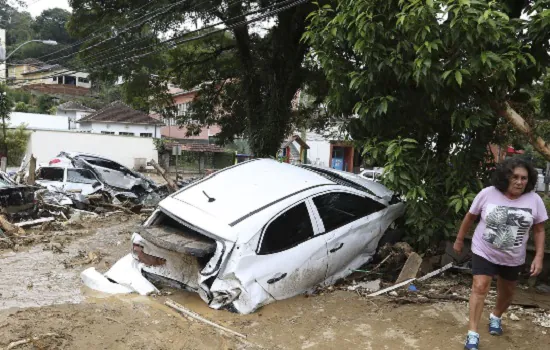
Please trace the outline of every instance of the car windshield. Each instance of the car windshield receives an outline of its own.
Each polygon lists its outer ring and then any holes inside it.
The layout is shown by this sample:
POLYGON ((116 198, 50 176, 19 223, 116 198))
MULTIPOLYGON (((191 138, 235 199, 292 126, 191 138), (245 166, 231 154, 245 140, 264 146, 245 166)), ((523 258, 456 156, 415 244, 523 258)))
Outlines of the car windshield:
POLYGON ((93 184, 99 181, 97 179, 91 171, 84 169, 68 169, 67 172, 67 182, 74 183, 93 184))

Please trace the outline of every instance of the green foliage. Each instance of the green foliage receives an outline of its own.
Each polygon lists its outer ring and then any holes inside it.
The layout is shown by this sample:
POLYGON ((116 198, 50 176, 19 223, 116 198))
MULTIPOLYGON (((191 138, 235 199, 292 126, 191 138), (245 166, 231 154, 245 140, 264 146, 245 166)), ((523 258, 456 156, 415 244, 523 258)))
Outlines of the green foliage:
POLYGON ((487 179, 491 161, 487 157, 487 145, 491 143, 501 144, 510 138, 510 127, 498 115, 503 102, 508 102, 533 125, 538 108, 528 92, 544 73, 549 61, 550 15, 550 0, 533 1, 528 20, 519 18, 525 4, 519 7, 512 1, 458 0, 342 0, 332 2, 332 6, 320 6, 310 15, 311 25, 302 38, 313 47, 312 55, 326 75, 330 86, 326 105, 331 115, 359 116, 347 122, 351 136, 360 145, 365 145, 366 157, 386 168, 385 184, 406 198, 406 224, 411 240, 425 246, 454 233, 454 223, 466 212, 473 196, 487 179))
POLYGON ((16 103, 18 102, 22 102, 26 104, 32 103, 31 102, 31 93, 28 92, 21 89, 8 89, 7 92, 10 99, 16 103))
POLYGON ((15 106, 14 111, 19 112, 23 112, 27 113, 29 110, 29 109, 28 105, 24 102, 17 102, 15 106))
MULTIPOLYGON (((136 58, 123 64, 97 69, 97 61, 109 56, 113 60, 122 60, 136 54, 151 53, 146 47, 159 43, 159 36, 182 35, 189 30, 182 30, 182 24, 194 21, 211 24, 221 22, 227 26, 246 18, 246 12, 256 10, 258 15, 267 13, 277 1, 209 1, 193 0, 175 4, 168 0, 155 1, 154 6, 146 5, 150 0, 129 1, 125 0, 102 1, 96 0, 75 0, 71 2, 74 12, 68 27, 71 32, 80 38, 95 33, 96 38, 89 46, 111 37, 111 33, 98 33, 97 27, 121 27, 137 17, 148 15, 153 7, 157 9, 172 4, 169 12, 151 18, 147 23, 128 30, 100 46, 101 50, 112 50, 104 55, 98 55, 96 49, 83 52, 80 59, 92 73, 93 77, 111 81, 121 76, 124 80, 123 93, 125 101, 142 110, 154 110, 166 117, 175 117, 176 113, 171 97, 165 93, 170 83, 187 90, 200 90, 188 113, 177 116, 178 125, 186 126, 189 134, 195 134, 208 125, 218 124, 223 128, 217 139, 222 144, 228 144, 236 137, 243 136, 247 138, 254 153, 259 156, 273 155, 292 128, 296 118, 291 109, 291 103, 297 91, 306 81, 314 87, 313 80, 319 77, 320 70, 310 69, 311 65, 304 64, 304 58, 309 46, 300 40, 305 30, 307 16, 314 8, 313 4, 305 3, 282 12, 273 17, 275 25, 259 30, 260 23, 243 26, 177 45, 159 45, 154 48, 162 52, 136 58), (139 10, 131 16, 126 15, 133 10, 139 10)), ((207 34, 206 30, 199 33, 189 34, 187 39, 207 34)))
POLYGON ((40 95, 38 98, 37 107, 38 113, 46 114, 50 114, 52 110, 53 107, 55 107, 55 102, 53 97, 48 95, 43 94, 45 95, 40 95))
MULTIPOLYGON (((70 13, 64 9, 56 8, 48 9, 42 12, 42 14, 33 19, 30 13, 20 10, 15 7, 10 5, 5 1, 0 1, 0 18, 3 22, 1 26, 7 30, 7 51, 10 52, 26 41, 35 39, 54 40, 58 42, 58 46, 50 46, 37 43, 31 43, 26 45, 16 52, 9 58, 13 62, 22 60, 26 58, 34 58, 42 56, 67 47, 77 41, 69 36, 66 26, 70 13)), ((64 51, 65 55, 79 49, 77 46, 64 51)))
MULTIPOLYGON (((6 141, 8 149, 8 166, 19 166, 22 160, 25 155, 28 142, 31 133, 26 130, 26 125, 20 125, 7 131, 6 136, 6 141)), ((0 144, 4 144, 4 138, 2 134, 0 134, 0 144)))

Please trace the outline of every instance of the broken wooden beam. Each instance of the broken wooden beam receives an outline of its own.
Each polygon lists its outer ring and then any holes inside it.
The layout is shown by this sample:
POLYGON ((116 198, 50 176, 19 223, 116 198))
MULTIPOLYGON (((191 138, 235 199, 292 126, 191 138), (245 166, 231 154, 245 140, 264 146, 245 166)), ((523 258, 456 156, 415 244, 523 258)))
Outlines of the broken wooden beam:
POLYGON ((24 235, 25 233, 26 232, 22 228, 15 225, 8 221, 5 216, 1 215, 0 216, 0 226, 3 230, 4 232, 9 233, 14 233, 18 235, 24 235))
POLYGON ((175 183, 169 176, 169 175, 166 170, 163 169, 156 161, 152 160, 151 159, 150 163, 155 169, 158 173, 160 175, 164 178, 167 183, 167 186, 171 192, 175 192, 179 190, 178 186, 175 183))
POLYGON ((42 218, 35 220, 17 223, 16 222, 15 226, 20 227, 29 227, 45 223, 53 221, 55 221, 55 218, 53 217, 49 217, 47 218, 42 218))
POLYGON ((412 279, 416 278, 419 269, 422 262, 422 257, 413 251, 409 256, 406 262, 401 271, 399 276, 396 281, 396 283, 400 283, 406 280, 412 279))
POLYGON ((422 282, 447 270, 453 267, 453 263, 450 263, 437 270, 435 270, 418 279, 418 281, 422 282))
POLYGON ((27 180, 27 184, 31 186, 35 185, 36 169, 36 165, 37 160, 35 156, 34 158, 34 155, 31 155, 30 161, 29 164, 29 174, 27 180))

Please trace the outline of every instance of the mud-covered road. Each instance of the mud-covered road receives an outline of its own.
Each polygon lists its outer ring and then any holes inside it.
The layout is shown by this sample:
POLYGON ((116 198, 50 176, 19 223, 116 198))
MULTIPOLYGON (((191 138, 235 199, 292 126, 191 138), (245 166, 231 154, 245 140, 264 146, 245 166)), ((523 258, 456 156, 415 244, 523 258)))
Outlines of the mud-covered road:
MULTIPOLYGON (((0 251, 0 349, 5 349, 11 344, 13 349, 298 349, 461 349, 467 326, 467 304, 454 302, 430 304, 398 305, 385 297, 366 299, 351 291, 336 290, 309 297, 302 296, 268 305, 254 314, 243 316, 209 309, 197 295, 171 290, 170 296, 144 297, 134 295, 108 296, 89 290, 80 283, 79 273, 87 267, 94 266, 100 271, 105 271, 118 259, 128 253, 130 236, 133 226, 139 224, 141 219, 117 216, 97 222, 84 222, 84 227, 48 234, 37 232, 28 233, 43 236, 28 247, 19 247, 18 251, 6 250, 0 251), (170 298, 205 317, 228 328, 247 335, 246 341, 223 333, 201 323, 184 317, 164 305, 165 298, 170 298)), ((548 349, 550 342, 550 329, 535 324, 531 316, 519 313, 519 321, 505 320, 506 332, 503 337, 495 338, 482 331, 481 349, 548 349)), ((531 300, 549 301, 544 295, 523 294, 531 300)))

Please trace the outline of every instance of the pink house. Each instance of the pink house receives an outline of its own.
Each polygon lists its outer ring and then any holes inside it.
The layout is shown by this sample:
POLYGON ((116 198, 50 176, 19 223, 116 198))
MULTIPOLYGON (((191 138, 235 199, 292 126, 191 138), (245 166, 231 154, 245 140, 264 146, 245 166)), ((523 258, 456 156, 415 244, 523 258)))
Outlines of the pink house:
MULTIPOLYGON (((177 125, 175 119, 167 119, 165 122, 165 126, 161 128, 161 137, 177 140, 188 141, 202 143, 209 143, 209 137, 214 136, 221 131, 220 127, 216 125, 203 128, 200 134, 195 136, 186 136, 187 128, 183 127, 181 128, 177 125)), ((193 101, 199 90, 185 91, 179 88, 171 88, 170 91, 173 97, 174 104, 177 108, 178 114, 182 114, 187 110, 189 103, 193 101)))

